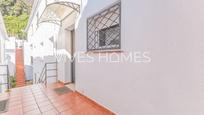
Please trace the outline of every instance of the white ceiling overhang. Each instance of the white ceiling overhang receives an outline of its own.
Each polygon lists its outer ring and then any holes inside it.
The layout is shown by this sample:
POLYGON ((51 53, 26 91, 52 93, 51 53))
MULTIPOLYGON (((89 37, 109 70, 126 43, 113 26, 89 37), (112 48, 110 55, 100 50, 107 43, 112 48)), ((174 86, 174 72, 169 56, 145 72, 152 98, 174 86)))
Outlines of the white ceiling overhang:
POLYGON ((38 24, 45 22, 54 23, 60 25, 62 24, 62 21, 69 19, 70 26, 74 24, 77 16, 79 14, 80 10, 80 6, 79 2, 76 1, 78 0, 45 0, 45 7, 38 20, 38 24))

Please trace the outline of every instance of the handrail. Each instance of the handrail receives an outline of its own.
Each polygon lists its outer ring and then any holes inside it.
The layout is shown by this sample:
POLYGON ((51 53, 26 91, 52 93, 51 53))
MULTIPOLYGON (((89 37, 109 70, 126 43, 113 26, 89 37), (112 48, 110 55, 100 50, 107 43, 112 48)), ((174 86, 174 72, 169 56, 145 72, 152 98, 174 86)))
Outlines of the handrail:
POLYGON ((43 79, 45 71, 46 66, 46 62, 45 65, 44 65, 39 78, 37 83, 41 83, 44 82, 43 79))
POLYGON ((47 85, 47 79, 53 77, 51 78, 56 77, 56 81, 57 79, 57 62, 46 62, 44 66, 43 67, 42 72, 41 70, 40 76, 37 81, 38 82, 34 81, 39 84, 40 83, 45 83, 43 84, 47 85), (47 73, 49 71, 56 71, 56 75, 54 76, 48 76, 47 73), (48 69, 48 65, 53 65, 51 64, 56 64, 56 68, 54 69, 48 69))
POLYGON ((38 83, 41 82, 43 76, 45 71, 45 69, 46 63, 43 67, 42 72, 41 70, 40 76, 38 80, 38 83))
POLYGON ((7 82, 5 83, 0 83, 0 87, 2 85, 7 85, 7 90, 11 89, 10 88, 10 84, 9 73, 9 69, 8 65, 0 65, 1 66, 7 67, 6 68, 6 74, 0 74, 0 76, 6 76, 7 80, 7 82))

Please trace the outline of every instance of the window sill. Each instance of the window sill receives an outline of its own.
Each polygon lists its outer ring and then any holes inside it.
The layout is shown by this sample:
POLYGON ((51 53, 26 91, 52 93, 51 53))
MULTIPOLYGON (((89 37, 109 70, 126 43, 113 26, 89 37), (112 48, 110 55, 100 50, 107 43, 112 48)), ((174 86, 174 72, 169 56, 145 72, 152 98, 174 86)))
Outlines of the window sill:
POLYGON ((88 51, 85 53, 123 53, 124 51, 120 49, 111 49, 109 50, 96 50, 88 51))

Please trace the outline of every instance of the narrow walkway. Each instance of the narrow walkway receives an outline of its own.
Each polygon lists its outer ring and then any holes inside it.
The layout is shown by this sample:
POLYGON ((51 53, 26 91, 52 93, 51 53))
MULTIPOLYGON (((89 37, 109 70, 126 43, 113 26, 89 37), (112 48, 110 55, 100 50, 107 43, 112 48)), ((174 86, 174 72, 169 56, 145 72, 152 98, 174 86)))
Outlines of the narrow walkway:
POLYGON ((47 88, 43 85, 34 85, 17 88, 13 89, 10 93, 1 94, 0 96, 0 100, 4 99, 9 98, 9 102, 8 111, 5 113, 0 113, 0 114, 5 115, 114 115, 113 113, 107 110, 102 107, 76 92, 68 92, 60 95, 55 92, 54 89, 62 87, 64 87, 64 85, 58 83, 54 83, 56 84, 48 85, 47 88))
POLYGON ((25 77, 24 68, 23 49, 19 48, 17 48, 16 51, 16 86, 19 87, 25 86, 25 77))

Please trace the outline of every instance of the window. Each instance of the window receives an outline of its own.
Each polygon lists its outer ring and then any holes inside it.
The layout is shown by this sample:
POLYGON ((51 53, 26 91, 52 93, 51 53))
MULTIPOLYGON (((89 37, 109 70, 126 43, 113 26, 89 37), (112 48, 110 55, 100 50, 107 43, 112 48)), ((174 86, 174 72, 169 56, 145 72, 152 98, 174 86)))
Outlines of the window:
POLYGON ((122 4, 118 3, 114 5, 93 16, 87 19, 87 49, 88 51, 95 50, 103 50, 116 49, 120 49, 121 39, 120 41, 121 35, 120 33, 121 29, 121 24, 120 26, 121 18, 121 5, 122 4))
POLYGON ((111 27, 100 30, 99 31, 99 47, 102 47, 110 45, 115 45, 119 44, 119 39, 113 39, 116 38, 119 36, 120 30, 119 24, 116 25, 112 26, 111 27))

